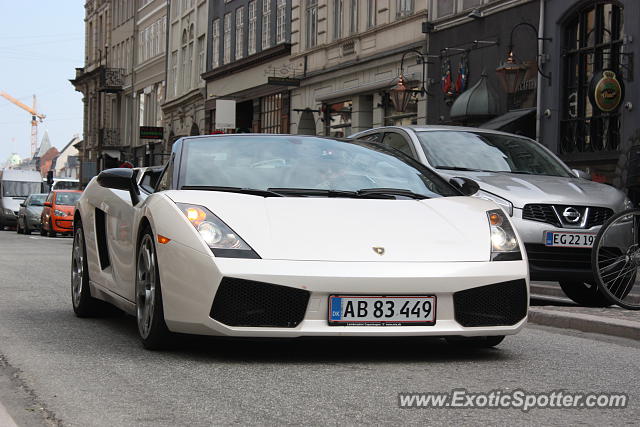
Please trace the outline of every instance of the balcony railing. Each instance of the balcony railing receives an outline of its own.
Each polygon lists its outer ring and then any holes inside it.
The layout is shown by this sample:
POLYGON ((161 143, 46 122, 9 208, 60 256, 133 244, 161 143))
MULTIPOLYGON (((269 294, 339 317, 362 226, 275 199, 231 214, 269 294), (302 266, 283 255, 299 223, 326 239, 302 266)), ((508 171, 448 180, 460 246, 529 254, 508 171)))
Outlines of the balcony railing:
POLYGON ((98 130, 98 141, 100 146, 104 148, 107 147, 115 147, 122 146, 120 135, 120 130, 118 129, 103 128, 98 130))
POLYGON ((113 68, 101 67, 100 74, 99 86, 99 90, 103 92, 118 92, 122 90, 124 85, 124 69, 118 68, 113 68))

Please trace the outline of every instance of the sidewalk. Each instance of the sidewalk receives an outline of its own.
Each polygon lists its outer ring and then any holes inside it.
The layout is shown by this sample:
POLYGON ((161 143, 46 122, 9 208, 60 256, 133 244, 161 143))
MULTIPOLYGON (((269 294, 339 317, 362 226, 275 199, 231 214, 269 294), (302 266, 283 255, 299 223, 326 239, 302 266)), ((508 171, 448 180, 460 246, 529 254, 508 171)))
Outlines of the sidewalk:
POLYGON ((566 298, 557 284, 549 282, 531 283, 531 295, 536 304, 531 306, 529 312, 529 322, 542 325, 608 335, 632 339, 640 340, 640 311, 633 311, 614 306, 604 308, 582 307, 576 305, 566 298))

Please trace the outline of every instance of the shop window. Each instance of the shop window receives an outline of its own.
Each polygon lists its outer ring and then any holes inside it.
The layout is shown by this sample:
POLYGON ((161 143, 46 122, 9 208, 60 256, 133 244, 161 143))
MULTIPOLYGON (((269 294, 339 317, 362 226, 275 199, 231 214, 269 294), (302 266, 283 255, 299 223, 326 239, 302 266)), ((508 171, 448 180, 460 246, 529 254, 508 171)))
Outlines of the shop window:
POLYGON ((324 109, 325 111, 325 132, 327 136, 342 137, 346 137, 351 135, 352 113, 352 100, 326 105, 324 109))
POLYGON ((281 125, 283 108, 282 107, 283 98, 281 93, 268 96, 261 98, 261 133, 271 133, 275 134, 282 133, 281 125))
POLYGON ((561 130, 559 151, 563 154, 575 152, 614 152, 618 150, 620 139, 620 108, 605 112, 593 106, 589 98, 593 81, 600 78, 603 70, 611 70, 621 80, 620 69, 623 17, 621 8, 612 2, 594 2, 579 11, 564 25, 564 39, 562 101, 561 130))

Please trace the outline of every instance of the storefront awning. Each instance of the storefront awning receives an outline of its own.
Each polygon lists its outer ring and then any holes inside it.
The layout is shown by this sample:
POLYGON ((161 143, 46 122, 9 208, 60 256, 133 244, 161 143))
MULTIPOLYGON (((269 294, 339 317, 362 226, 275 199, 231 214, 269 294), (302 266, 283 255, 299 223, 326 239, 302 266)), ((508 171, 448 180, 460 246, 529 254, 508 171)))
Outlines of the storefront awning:
POLYGON ((527 108, 523 109, 513 110, 492 119, 479 126, 480 128, 498 130, 528 136, 526 137, 535 138, 535 126, 536 108, 527 108))

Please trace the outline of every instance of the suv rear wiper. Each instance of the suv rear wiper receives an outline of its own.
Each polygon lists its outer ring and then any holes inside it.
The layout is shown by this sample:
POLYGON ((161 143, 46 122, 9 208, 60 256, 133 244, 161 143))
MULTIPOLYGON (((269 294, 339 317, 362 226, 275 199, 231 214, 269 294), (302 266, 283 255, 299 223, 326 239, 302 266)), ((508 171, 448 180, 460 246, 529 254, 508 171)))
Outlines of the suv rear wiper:
POLYGON ((283 195, 273 191, 249 188, 234 187, 222 186, 182 186, 181 189, 184 190, 191 190, 212 191, 229 192, 236 193, 253 195, 265 197, 283 197, 283 195))
POLYGON ((403 196, 415 199, 426 199, 430 198, 429 196, 422 194, 415 193, 411 191, 406 189, 392 188, 368 188, 357 191, 357 196, 383 195, 394 196, 403 196))
POLYGON ((323 189, 301 188, 269 188, 268 191, 274 192, 283 195, 317 196, 324 197, 337 197, 354 198, 358 197, 358 193, 353 191, 323 189))

